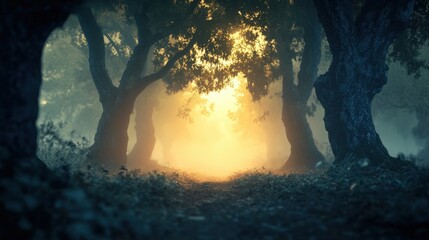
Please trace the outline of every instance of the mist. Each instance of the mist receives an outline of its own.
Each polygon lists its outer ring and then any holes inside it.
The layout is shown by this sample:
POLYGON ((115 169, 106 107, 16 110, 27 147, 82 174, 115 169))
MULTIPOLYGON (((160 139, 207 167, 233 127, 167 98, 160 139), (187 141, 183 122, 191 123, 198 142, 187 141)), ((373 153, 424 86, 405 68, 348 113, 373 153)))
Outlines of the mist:
MULTIPOLYGON (((155 82, 143 92, 136 102, 142 102, 149 97, 155 104, 152 120, 154 125, 156 142, 151 159, 163 166, 184 171, 220 177, 226 177, 238 172, 262 168, 273 170, 280 168, 285 162, 290 154, 290 145, 287 141, 281 115, 282 108, 281 93, 281 81, 276 81, 270 85, 268 94, 257 101, 253 101, 250 93, 246 88, 246 79, 242 76, 237 78, 224 89, 206 94, 200 94, 191 86, 179 93, 167 93, 166 85, 161 81, 155 82)), ((43 55, 43 80, 40 104, 39 125, 48 120, 58 124, 62 123, 61 136, 78 141, 83 137, 92 144, 102 110, 97 98, 97 94, 91 81, 85 54, 80 52, 71 44, 72 38, 58 34, 45 47, 43 55), (71 53, 66 55, 61 53, 66 52, 71 53)), ((374 120, 376 128, 387 149, 392 156, 400 154, 415 155, 423 148, 424 142, 413 135, 412 130, 418 123, 414 112, 406 109, 391 108, 375 105, 374 120)), ((313 91, 309 105, 315 106, 314 112, 307 117, 317 146, 329 162, 333 162, 333 158, 323 120, 324 111, 313 91)), ((398 78, 398 71, 405 82, 410 78, 399 64, 391 64, 389 78, 398 78)), ((135 122, 133 113, 128 132, 129 137, 128 154, 136 143, 135 122)), ((319 69, 319 74, 326 72, 330 63, 330 55, 325 51, 319 69)), ((110 71, 114 74, 123 71, 124 65, 109 61, 110 71)), ((137 161, 130 161, 127 166, 130 169, 146 169, 144 163, 137 161)), ((382 92, 378 98, 388 98, 389 89, 395 89, 395 81, 389 81, 386 93, 382 92)), ((299 62, 294 61, 294 73, 299 72, 299 62)), ((153 65, 149 64, 146 68, 153 72, 153 65)))
POLYGON ((0 6, 0 80, 0 239, 427 239, 429 232, 429 0, 302 0, 298 1, 260 0, 245 1, 229 0, 105 0, 1 1, 0 6))

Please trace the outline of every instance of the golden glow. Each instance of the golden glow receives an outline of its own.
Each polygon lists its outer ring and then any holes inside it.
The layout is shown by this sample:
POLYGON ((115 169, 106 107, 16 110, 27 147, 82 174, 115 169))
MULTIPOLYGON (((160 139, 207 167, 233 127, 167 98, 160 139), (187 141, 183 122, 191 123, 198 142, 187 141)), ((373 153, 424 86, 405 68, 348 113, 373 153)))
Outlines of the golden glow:
MULTIPOLYGON (((192 91, 187 91, 173 95, 166 95, 161 82, 155 83, 161 87, 157 94, 159 99, 158 106, 153 115, 153 122, 155 127, 156 143, 152 158, 160 164, 179 170, 217 178, 226 178, 235 173, 261 167, 270 168, 277 168, 281 166, 289 151, 280 115, 281 111, 280 99, 266 98, 260 103, 252 103, 250 94, 246 90, 246 80, 241 77, 237 77, 232 80, 230 85, 220 91, 197 96, 190 105, 193 110, 189 113, 192 121, 177 116, 178 111, 193 95, 192 91), (209 114, 202 114, 198 111, 200 103, 206 106, 213 106, 209 114), (259 122, 254 120, 266 110, 271 112, 265 121, 259 122)), ((133 167, 145 169, 143 165, 133 167)), ((134 127, 129 127, 132 132, 134 127)), ((130 143, 131 148, 134 143, 130 143)))
POLYGON ((239 171, 262 166, 260 160, 265 158, 266 151, 266 147, 261 141, 260 136, 248 137, 242 135, 234 130, 235 122, 228 115, 229 112, 236 111, 238 107, 236 96, 236 92, 242 82, 238 78, 234 78, 231 85, 218 92, 213 92, 200 96, 208 101, 206 104, 214 104, 214 108, 212 113, 208 115, 203 115, 198 112, 192 112, 193 123, 190 123, 183 119, 176 119, 176 124, 168 126, 157 126, 157 122, 161 121, 165 114, 163 107, 160 107, 160 112, 155 112, 154 118, 156 133, 158 141, 153 154, 153 158, 158 160, 162 163, 178 169, 219 177, 225 177, 239 171), (162 131, 171 132, 171 137, 176 138, 170 149, 172 159, 166 159, 168 154, 162 145, 162 131))
POLYGON ((214 104, 216 107, 218 111, 223 111, 221 112, 228 111, 237 111, 239 107, 238 103, 237 102, 237 95, 240 94, 244 94, 236 92, 239 90, 240 84, 244 84, 244 79, 239 79, 238 77, 234 77, 236 78, 233 78, 228 86, 219 91, 213 92, 211 92, 207 94, 203 94, 201 97, 208 100, 208 104, 214 104))
MULTIPOLYGON (((259 27, 241 26, 240 30, 230 34, 229 38, 232 42, 232 51, 228 59, 219 59, 219 65, 214 65, 213 63, 204 61, 202 60, 202 56, 206 54, 205 50, 197 47, 196 45, 192 51, 193 51, 196 57, 196 62, 195 64, 203 67, 209 72, 215 69, 220 68, 226 68, 230 67, 233 63, 240 60, 244 55, 248 58, 257 57, 261 57, 269 44, 275 44, 268 42, 259 27), (255 37, 254 41, 250 41, 244 36, 247 34, 253 35, 255 37)), ((170 39, 170 42, 176 41, 178 40, 170 39)), ((161 48, 160 52, 162 53, 165 50, 161 48)))
MULTIPOLYGON (((280 115, 281 111, 281 105, 277 103, 278 99, 267 98, 259 103, 254 103, 247 89, 247 81, 239 73, 239 76, 230 76, 228 83, 224 88, 218 91, 200 95, 193 90, 197 84, 190 84, 189 90, 173 95, 166 95, 163 87, 155 93, 158 98, 158 108, 154 111, 153 122, 155 127, 156 143, 152 158, 160 164, 176 169, 217 177, 226 177, 238 172, 260 167, 279 167, 289 152, 280 115), (269 111, 269 119, 265 121, 256 121, 269 111), (183 108, 183 104, 186 104, 184 114, 177 111, 183 108), (179 118, 178 115, 185 115, 190 114, 187 118, 179 118), (209 112, 201 110, 208 108, 209 112)), ((242 30, 230 35, 233 42, 233 49, 230 59, 221 59, 218 67, 203 61, 198 55, 202 56, 206 53, 202 49, 194 48, 197 58, 196 64, 204 67, 209 72, 217 68, 228 67, 243 56, 250 57, 261 57, 268 43, 259 28, 243 27, 242 30), (243 34, 251 34, 255 37, 255 41, 250 42, 243 34)))
POLYGON ((236 32, 231 35, 231 39, 233 40, 233 50, 232 54, 233 60, 238 60, 237 57, 238 53, 248 55, 255 54, 259 57, 263 56, 264 50, 268 44, 268 43, 265 37, 262 33, 260 28, 256 27, 246 27, 236 32), (255 36, 255 40, 250 42, 246 39, 245 34, 251 34, 255 36))

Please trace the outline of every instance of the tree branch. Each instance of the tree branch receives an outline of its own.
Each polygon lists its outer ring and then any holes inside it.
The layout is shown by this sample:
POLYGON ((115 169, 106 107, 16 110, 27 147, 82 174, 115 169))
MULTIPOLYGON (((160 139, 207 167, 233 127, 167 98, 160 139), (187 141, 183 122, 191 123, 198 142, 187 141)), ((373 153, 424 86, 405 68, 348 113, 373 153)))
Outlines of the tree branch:
MULTIPOLYGON (((134 14, 136 24, 138 31, 138 39, 139 43, 143 43, 151 46, 152 45, 166 36, 159 33, 152 33, 150 24, 145 11, 144 10, 140 12, 139 11, 134 14)), ((192 15, 199 4, 201 0, 196 0, 189 4, 191 5, 189 7, 184 14, 185 17, 181 17, 177 18, 183 21, 176 20, 168 27, 170 33, 173 33, 175 29, 179 29, 183 27, 183 26, 189 19, 192 15)), ((140 6, 143 8, 146 6, 142 5, 140 6)))
POLYGON ((116 88, 113 84, 111 79, 106 69, 105 58, 105 48, 103 35, 99 25, 98 25, 91 9, 87 7, 84 7, 76 14, 78 18, 79 22, 88 44, 89 54, 89 64, 90 70, 92 77, 100 98, 100 102, 104 105, 112 99, 116 94, 116 88))
POLYGON ((316 7, 319 19, 325 31, 333 57, 336 57, 336 53, 344 50, 352 46, 355 38, 355 29, 353 19, 353 9, 351 0, 313 0, 315 7, 316 7))
POLYGON ((389 0, 379 0, 375 1, 367 1, 356 19, 356 25, 358 41, 362 47, 371 44, 377 50, 371 52, 379 53, 379 51, 387 51, 387 49, 399 35, 407 26, 410 21, 414 6, 415 0, 397 0, 393 1, 389 0))
POLYGON ((304 32, 303 39, 305 44, 304 49, 302 53, 302 58, 298 75, 298 82, 297 86, 299 93, 301 99, 303 103, 307 103, 312 91, 315 80, 316 82, 318 69, 320 62, 321 57, 321 53, 322 31, 321 26, 317 18, 316 13, 314 6, 311 1, 301 1, 307 4, 304 5, 306 13, 298 17, 305 19, 301 21, 304 32))
POLYGON ((123 52, 110 36, 107 32, 104 36, 106 36, 106 37, 109 41, 110 45, 115 49, 118 54, 118 55, 123 63, 126 64, 126 58, 123 52))
POLYGON ((194 45, 197 41, 197 36, 195 36, 199 34, 196 33, 192 39, 189 42, 185 48, 179 51, 167 61, 167 62, 161 69, 156 72, 143 77, 138 80, 137 85, 137 89, 143 89, 147 86, 153 82, 166 76, 171 69, 173 68, 175 63, 189 52, 194 46, 194 45))

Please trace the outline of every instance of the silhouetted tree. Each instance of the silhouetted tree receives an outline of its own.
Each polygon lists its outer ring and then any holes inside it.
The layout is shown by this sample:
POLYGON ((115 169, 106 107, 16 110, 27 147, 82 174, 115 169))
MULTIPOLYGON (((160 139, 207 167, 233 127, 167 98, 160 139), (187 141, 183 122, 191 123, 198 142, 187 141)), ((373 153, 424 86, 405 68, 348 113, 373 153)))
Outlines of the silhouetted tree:
MULTIPOLYGON (((88 42, 90 70, 99 95, 103 110, 93 145, 90 149, 89 157, 106 166, 115 168, 126 164, 126 157, 128 140, 127 131, 135 100, 144 89, 156 80, 166 77, 170 70, 174 69, 177 61, 187 55, 194 46, 206 42, 214 28, 211 27, 212 18, 207 15, 211 10, 207 10, 207 6, 198 1, 182 2, 167 0, 163 1, 125 1, 125 3, 119 3, 126 11, 127 16, 134 20, 137 27, 138 41, 130 57, 122 76, 118 88, 114 85, 106 69, 105 60, 105 49, 104 36, 91 8, 87 7, 81 9, 77 15, 84 34, 88 42), (156 71, 152 73, 145 73, 145 68, 151 48, 158 47, 160 55, 165 58, 156 65, 156 71), (168 14, 164 11, 168 8, 168 14)), ((193 79, 190 78, 180 78, 179 83, 184 86, 193 79)))
MULTIPOLYGON (((316 79, 321 56, 322 31, 313 3, 309 0, 295 2, 285 1, 256 1, 230 2, 231 8, 235 7, 241 16, 245 24, 258 27, 272 46, 264 52, 265 56, 259 58, 254 56, 247 58, 243 56, 238 61, 236 68, 245 74, 249 81, 249 90, 256 99, 267 93, 268 85, 279 78, 282 78, 282 118, 288 140, 291 146, 291 154, 282 169, 286 171, 304 171, 314 169, 317 164, 325 165, 325 159, 316 146, 310 126, 306 117, 314 111, 308 105, 308 101, 312 93, 313 84, 316 79), (300 62, 300 69, 295 82, 293 60, 300 62)), ((248 36, 250 41, 253 36, 250 32, 248 36)))
POLYGON ((394 43, 392 49, 389 54, 389 61, 398 63, 406 69, 409 76, 408 79, 397 79, 398 76, 394 76, 393 83, 389 88, 387 93, 382 95, 381 102, 379 104, 386 108, 398 108, 407 109, 415 112, 418 121, 417 126, 413 129, 413 133, 416 138, 424 142, 424 148, 416 155, 427 160, 429 157, 429 131, 427 127, 429 123, 429 106, 428 87, 427 82, 429 66, 427 53, 429 45, 429 1, 423 0, 416 0, 416 2, 412 18, 408 28, 399 37, 394 43), (422 57, 422 51, 427 52, 422 57))
MULTIPOLYGON (((301 1, 297 3, 298 12, 296 15, 296 25, 302 28, 303 33, 302 40, 304 45, 302 51, 300 67, 298 74, 297 84, 294 83, 294 78, 292 64, 291 60, 287 53, 283 52, 285 58, 280 57, 280 67, 284 67, 282 94, 283 104, 282 119, 285 127, 287 138, 291 145, 291 155, 282 170, 289 171, 294 169, 299 170, 310 170, 315 168, 317 164, 321 165, 325 165, 325 159, 316 146, 311 129, 306 118, 308 114, 311 110, 308 106, 308 101, 313 89, 313 84, 317 78, 318 68, 321 57, 321 47, 322 33, 313 4, 309 1, 301 1)), ((278 44, 284 44, 284 46, 277 48, 282 50, 289 47, 291 43, 286 41, 277 43, 278 44)))
MULTIPOLYGON (((37 129, 35 124, 38 113, 38 101, 41 82, 42 51, 46 40, 54 29, 61 26, 74 8, 80 1, 65 0, 61 1, 46 0, 36 1, 0 1, 0 39, 2 43, 0 53, 0 79, 1 83, 0 94, 0 224, 0 239, 27 239, 33 236, 34 232, 24 230, 19 223, 19 219, 25 218, 31 230, 39 227, 40 219, 35 217, 39 222, 22 215, 29 212, 23 201, 30 201, 37 204, 39 195, 37 188, 49 185, 45 179, 50 179, 50 174, 43 163, 36 158, 36 147, 37 129), (9 206, 14 203, 19 208, 9 206)), ((44 224, 51 224, 52 217, 43 215, 44 224)), ((44 201, 54 201, 56 197, 44 201)), ((47 214, 42 209, 41 214, 47 214)))
MULTIPOLYGON (((155 129, 154 124, 152 119, 154 110, 156 106, 157 100, 155 96, 143 96, 143 99, 138 99, 136 103, 135 110, 135 124, 136 142, 134 146, 128 156, 128 160, 133 161, 144 168, 146 165, 149 169, 153 169, 153 167, 148 165, 156 165, 154 162, 150 162, 152 154, 156 144, 155 129)), ((142 95, 152 95, 158 92, 143 92, 142 95)))
POLYGON ((2 169, 10 159, 17 165, 22 161, 31 161, 35 159, 37 130, 35 124, 38 113, 38 101, 41 82, 41 55, 46 40, 52 31, 63 24, 73 8, 80 1, 60 1, 62 2, 44 0, 39 2, 17 1, 1 1, 0 6, 1 11, 0 16, 1 25, 0 30, 0 38, 2 42, 0 78, 2 82, 0 101, 0 156, 2 169))
POLYGON ((333 58, 328 72, 320 76, 315 84, 316 93, 325 110, 325 125, 328 132, 331 145, 337 163, 345 160, 367 158, 375 162, 383 162, 390 157, 374 127, 371 111, 371 104, 375 95, 380 92, 387 81, 386 74, 387 69, 386 58, 390 46, 393 42, 406 28, 412 15, 415 0, 407 0, 390 1, 386 0, 374 1, 366 1, 359 12, 356 18, 353 14, 353 1, 333 0, 314 0, 320 21, 325 31, 333 58))

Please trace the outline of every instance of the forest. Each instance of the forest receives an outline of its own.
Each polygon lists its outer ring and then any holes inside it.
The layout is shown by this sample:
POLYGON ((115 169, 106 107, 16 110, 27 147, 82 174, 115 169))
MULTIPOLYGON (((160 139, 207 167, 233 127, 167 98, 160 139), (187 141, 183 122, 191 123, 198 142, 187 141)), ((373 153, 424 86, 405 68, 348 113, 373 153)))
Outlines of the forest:
POLYGON ((429 0, 78 0, 0 1, 0 142, 0 239, 429 239, 429 0))

